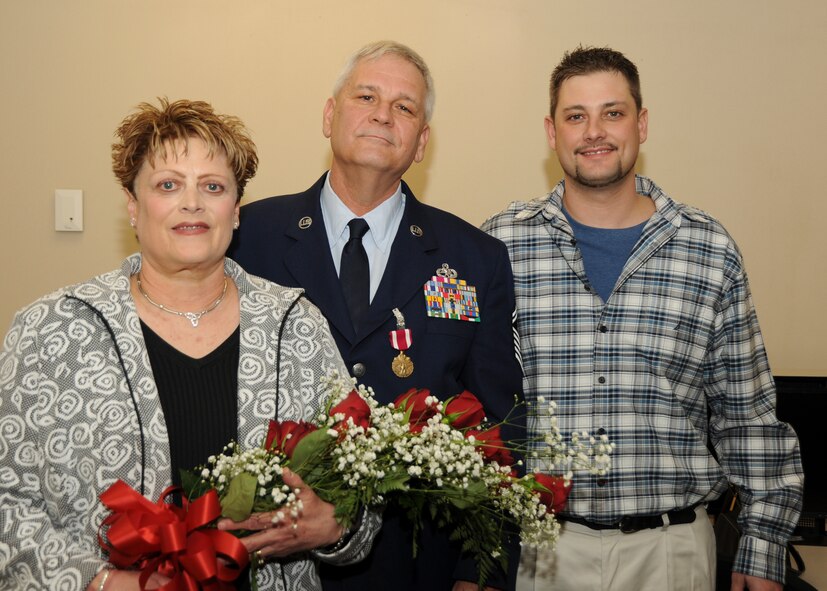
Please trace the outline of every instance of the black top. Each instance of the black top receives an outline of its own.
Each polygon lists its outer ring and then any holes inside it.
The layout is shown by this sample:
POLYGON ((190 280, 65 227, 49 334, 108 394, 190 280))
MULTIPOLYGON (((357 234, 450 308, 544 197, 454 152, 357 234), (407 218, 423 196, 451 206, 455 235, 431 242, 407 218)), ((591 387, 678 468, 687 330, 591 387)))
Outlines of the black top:
POLYGON ((183 354, 161 338, 145 324, 141 322, 142 329, 167 428, 171 459, 172 481, 176 486, 181 484, 179 469, 191 469, 206 463, 208 456, 220 453, 226 444, 237 439, 237 399, 240 334, 239 328, 212 352, 201 358, 195 359, 183 354))

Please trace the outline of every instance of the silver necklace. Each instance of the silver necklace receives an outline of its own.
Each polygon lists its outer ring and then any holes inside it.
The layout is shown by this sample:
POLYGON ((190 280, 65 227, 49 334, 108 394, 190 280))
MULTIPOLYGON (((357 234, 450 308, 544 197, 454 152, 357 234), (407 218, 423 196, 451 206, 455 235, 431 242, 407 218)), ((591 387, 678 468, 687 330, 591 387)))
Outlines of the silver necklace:
POLYGON ((142 286, 140 272, 136 277, 137 288, 147 301, 153 306, 165 312, 188 319, 191 323, 194 329, 197 327, 200 320, 203 316, 217 308, 221 303, 226 295, 228 282, 225 274, 222 294, 209 306, 199 312, 186 312, 176 311, 154 301, 150 297, 144 290, 142 286))

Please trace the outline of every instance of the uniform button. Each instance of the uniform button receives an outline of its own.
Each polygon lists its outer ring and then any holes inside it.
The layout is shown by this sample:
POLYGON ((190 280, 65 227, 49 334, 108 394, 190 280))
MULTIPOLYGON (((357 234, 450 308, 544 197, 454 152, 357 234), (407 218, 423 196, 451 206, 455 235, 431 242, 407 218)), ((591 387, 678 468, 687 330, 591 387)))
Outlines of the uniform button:
POLYGON ((364 376, 366 372, 366 365, 360 362, 356 363, 352 366, 352 372, 353 376, 359 378, 364 376))
POLYGON ((599 478, 596 483, 599 487, 603 487, 607 485, 608 481, 606 478, 599 478))
POLYGON ((598 381, 600 384, 604 384, 606 382, 606 378, 602 376, 601 375, 598 379, 598 381))

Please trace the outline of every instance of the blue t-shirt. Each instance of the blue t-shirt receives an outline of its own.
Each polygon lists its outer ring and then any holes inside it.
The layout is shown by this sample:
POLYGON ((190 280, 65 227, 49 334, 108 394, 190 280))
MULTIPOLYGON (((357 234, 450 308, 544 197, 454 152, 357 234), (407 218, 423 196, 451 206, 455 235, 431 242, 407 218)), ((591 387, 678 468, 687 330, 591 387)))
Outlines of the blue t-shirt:
POLYGON ((646 221, 629 228, 615 229, 597 228, 584 225, 576 221, 563 208, 563 212, 572 228, 584 262, 585 271, 591 285, 603 300, 607 301, 632 250, 639 238, 645 225, 646 221))

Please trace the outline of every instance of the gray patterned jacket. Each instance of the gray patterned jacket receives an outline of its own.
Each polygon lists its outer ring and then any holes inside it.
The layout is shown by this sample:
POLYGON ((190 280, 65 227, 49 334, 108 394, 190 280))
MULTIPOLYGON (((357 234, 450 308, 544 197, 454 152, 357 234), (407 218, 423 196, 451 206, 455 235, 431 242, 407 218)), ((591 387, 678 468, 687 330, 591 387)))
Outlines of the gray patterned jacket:
MULTIPOLYGON (((141 255, 131 255, 118 270, 44 296, 16 315, 0 353, 0 589, 36 589, 83 590, 106 562, 97 544, 97 529, 108 510, 97 500, 100 493, 120 478, 154 502, 170 483, 170 455, 164 418, 134 303, 129 290, 129 277, 141 268, 141 255)), ((300 289, 285 288, 248 274, 228 258, 224 268, 239 289, 241 339, 238 375, 239 443, 250 448, 261 443, 269 418, 313 420, 321 404, 319 377, 334 369, 347 374, 324 317, 303 297, 300 289)), ((304 554, 261 568, 258 580, 260 590, 321 590, 315 564, 316 558, 342 565, 364 558, 381 523, 377 515, 369 513, 347 545, 334 554, 304 554)))

